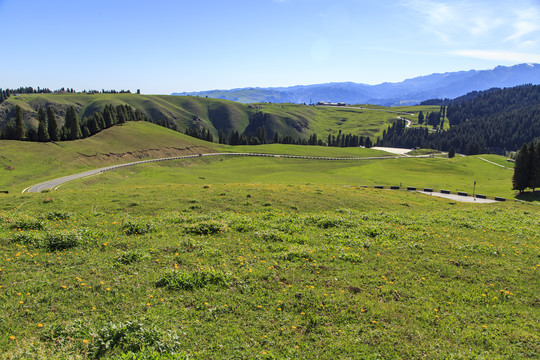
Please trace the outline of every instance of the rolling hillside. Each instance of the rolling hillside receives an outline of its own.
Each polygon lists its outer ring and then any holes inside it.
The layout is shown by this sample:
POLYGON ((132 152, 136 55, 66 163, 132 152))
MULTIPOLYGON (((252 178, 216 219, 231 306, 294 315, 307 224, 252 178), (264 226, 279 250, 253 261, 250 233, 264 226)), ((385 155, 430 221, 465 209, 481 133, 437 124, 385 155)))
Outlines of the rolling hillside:
POLYGON ((259 104, 247 105, 225 100, 186 96, 122 94, 93 94, 76 93, 72 94, 27 94, 12 96, 0 104, 0 130, 14 117, 14 109, 17 104, 21 107, 27 128, 37 129, 37 111, 40 106, 53 108, 60 124, 63 124, 66 111, 69 106, 74 106, 81 120, 104 108, 107 104, 118 105, 129 105, 136 109, 141 109, 152 122, 160 124, 183 131, 189 127, 210 130, 216 140, 221 130, 227 137, 232 131, 237 131, 241 134, 255 134, 258 127, 263 127, 270 140, 276 131, 282 136, 291 136, 295 138, 306 138, 315 133, 321 138, 326 138, 330 134, 336 135, 340 132, 363 136, 368 136, 374 139, 382 134, 383 130, 400 116, 409 116, 413 112, 426 111, 437 107, 374 108, 353 108, 319 107, 291 104, 259 104))
POLYGON ((217 152, 257 152, 275 154, 288 154, 308 156, 354 157, 383 156, 389 154, 374 149, 352 148, 332 148, 316 146, 302 146, 274 144, 255 146, 231 146, 203 141, 148 122, 129 122, 121 126, 114 126, 86 139, 43 143, 7 140, 0 140, 0 191, 19 192, 26 187, 40 182, 101 167, 148 159, 217 152))
POLYGON ((6 140, 0 140, 0 190, 21 190, 25 187, 38 182, 99 167, 144 159, 183 155, 205 152, 213 152, 212 144, 193 138, 147 122, 133 122, 105 130, 94 136, 86 139, 53 143, 43 143, 6 140))

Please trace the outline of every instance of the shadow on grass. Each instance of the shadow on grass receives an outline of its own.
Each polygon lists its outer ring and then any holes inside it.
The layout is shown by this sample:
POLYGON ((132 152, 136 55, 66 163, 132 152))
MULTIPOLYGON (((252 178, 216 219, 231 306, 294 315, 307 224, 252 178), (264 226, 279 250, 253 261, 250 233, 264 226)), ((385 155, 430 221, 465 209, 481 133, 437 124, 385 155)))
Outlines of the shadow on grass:
POLYGON ((523 201, 532 202, 536 201, 540 202, 540 191, 533 191, 535 192, 530 191, 526 191, 516 196, 516 199, 523 201))

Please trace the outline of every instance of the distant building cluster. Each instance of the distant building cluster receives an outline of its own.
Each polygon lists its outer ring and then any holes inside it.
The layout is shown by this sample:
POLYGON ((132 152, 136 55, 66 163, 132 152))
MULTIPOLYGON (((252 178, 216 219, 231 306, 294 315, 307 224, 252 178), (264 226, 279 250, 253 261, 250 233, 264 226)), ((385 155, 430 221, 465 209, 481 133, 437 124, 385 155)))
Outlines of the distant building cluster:
POLYGON ((320 106, 345 106, 348 105, 344 102, 333 103, 331 102, 319 102, 315 105, 320 106))

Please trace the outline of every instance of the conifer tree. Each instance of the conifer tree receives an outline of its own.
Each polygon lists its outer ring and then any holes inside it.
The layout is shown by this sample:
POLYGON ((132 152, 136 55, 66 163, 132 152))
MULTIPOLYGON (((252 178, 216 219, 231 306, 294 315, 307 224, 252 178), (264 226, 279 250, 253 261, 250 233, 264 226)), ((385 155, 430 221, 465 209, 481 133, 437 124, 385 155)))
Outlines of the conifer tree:
POLYGON ((274 134, 272 142, 275 144, 279 143, 280 141, 280 137, 277 131, 274 134))
POLYGON ((222 144, 226 144, 226 138, 224 133, 220 128, 219 133, 219 143, 222 144))
POLYGON ((535 186, 535 166, 536 158, 538 155, 535 151, 535 146, 534 142, 530 144, 529 149, 528 170, 528 176, 527 187, 531 188, 534 192, 535 186))
POLYGON ((540 188, 540 141, 539 141, 536 146, 535 153, 535 159, 533 163, 534 171, 532 172, 533 176, 532 186, 533 192, 536 188, 540 188))
POLYGON ((23 116, 21 107, 18 104, 15 108, 15 139, 18 140, 25 140, 26 138, 26 127, 23 120, 23 116))
POLYGON ((46 142, 50 141, 50 138, 48 130, 47 118, 45 110, 41 106, 38 111, 38 131, 37 135, 38 141, 42 142, 46 142))
POLYGON ((529 169, 529 152, 528 148, 526 144, 524 144, 518 153, 516 159, 512 181, 513 186, 513 190, 517 190, 521 193, 526 189, 528 185, 529 169))
POLYGON ((452 146, 449 151, 448 154, 448 158, 452 158, 455 157, 455 152, 456 152, 454 147, 452 146))
MULTIPOLYGON (((118 105, 116 108, 116 118, 117 118, 116 122, 113 122, 113 126, 116 123, 121 124, 125 123, 127 120, 127 115, 125 111, 125 109, 122 105, 118 105)), ((167 127, 165 123, 161 126, 167 127)))
POLYGON ((67 111, 66 114, 64 127, 66 140, 73 140, 81 138, 82 134, 79 121, 75 110, 73 106, 70 106, 67 111))
POLYGON ((50 141, 59 141, 58 125, 57 123, 55 114, 52 108, 49 107, 47 110, 47 125, 50 141))
POLYGON ((365 147, 367 148, 371 148, 372 146, 372 142, 370 138, 368 136, 365 141, 365 147))

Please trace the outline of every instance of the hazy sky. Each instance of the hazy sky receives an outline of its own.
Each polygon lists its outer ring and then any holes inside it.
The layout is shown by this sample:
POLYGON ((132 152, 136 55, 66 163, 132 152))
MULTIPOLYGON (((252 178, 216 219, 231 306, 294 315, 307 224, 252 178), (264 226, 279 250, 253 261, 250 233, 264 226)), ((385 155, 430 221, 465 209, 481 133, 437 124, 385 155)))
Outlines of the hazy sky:
POLYGON ((140 89, 144 93, 168 94, 173 92, 248 87, 282 86, 347 81, 374 84, 388 81, 393 82, 431 73, 475 69, 489 69, 499 65, 511 65, 527 62, 540 62, 540 0, 383 0, 379 1, 347 0, 163 0, 0 0, 1 48, 0 87, 38 86, 53 89, 70 86, 77 90, 90 89, 140 89))

